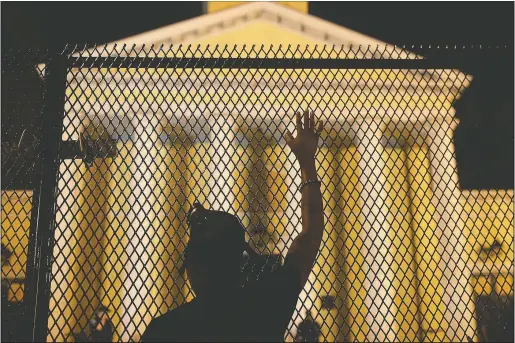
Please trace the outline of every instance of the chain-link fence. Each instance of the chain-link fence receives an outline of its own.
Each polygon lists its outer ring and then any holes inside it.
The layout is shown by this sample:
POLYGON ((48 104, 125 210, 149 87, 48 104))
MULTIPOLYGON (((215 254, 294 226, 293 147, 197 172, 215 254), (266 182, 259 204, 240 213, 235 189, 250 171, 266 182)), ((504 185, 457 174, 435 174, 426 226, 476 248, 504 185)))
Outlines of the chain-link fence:
POLYGON ((41 77, 43 70, 34 69, 38 62, 48 58, 47 52, 42 50, 30 50, 28 51, 4 51, 2 58, 2 89, 1 160, 2 252, 2 340, 9 341, 14 339, 29 340, 30 336, 13 334, 11 327, 18 326, 28 334, 33 323, 29 323, 35 299, 34 285, 36 268, 34 261, 36 256, 35 245, 28 242, 35 242, 36 236, 34 211, 38 208, 39 189, 37 187, 41 178, 42 144, 42 122, 41 113, 45 92, 44 82, 41 77))
POLYGON ((485 335, 513 333, 512 319, 505 314, 513 310, 513 190, 460 190, 452 135, 457 124, 453 106, 473 81, 472 76, 456 69, 451 60, 423 58, 396 47, 179 47, 121 47, 66 50, 58 54, 8 53, 3 60, 2 87, 14 95, 2 101, 2 242, 15 253, 1 274, 9 282, 9 303, 22 303, 27 329, 36 340, 73 341, 73 334, 87 328, 89 318, 100 305, 110 309, 115 341, 138 341, 152 319, 194 298, 187 278, 179 273, 188 236, 185 217, 193 202, 236 214, 248 229, 247 238, 254 249, 272 261, 279 261, 301 229, 300 169, 283 138, 286 130, 294 131, 293 113, 310 108, 326 123, 317 155, 317 167, 322 186, 325 220, 323 242, 311 274, 301 294, 284 339, 294 342, 298 327, 311 316, 320 328, 320 341, 460 341, 485 339, 485 335), (10 89, 6 77, 21 78, 24 72, 38 76, 39 87, 33 103, 26 88, 10 89), (28 111, 22 118, 17 111, 28 111))

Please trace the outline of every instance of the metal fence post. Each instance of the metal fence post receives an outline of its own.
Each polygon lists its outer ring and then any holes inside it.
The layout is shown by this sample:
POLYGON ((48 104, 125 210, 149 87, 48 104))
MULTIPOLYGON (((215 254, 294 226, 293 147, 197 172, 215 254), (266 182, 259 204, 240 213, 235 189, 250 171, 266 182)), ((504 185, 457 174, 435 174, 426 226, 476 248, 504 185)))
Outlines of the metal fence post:
POLYGON ((48 319, 50 290, 49 289, 54 235, 55 205, 55 194, 59 161, 59 149, 62 133, 67 68, 65 58, 59 54, 54 55, 46 67, 46 92, 42 110, 43 118, 43 125, 41 149, 41 182, 35 189, 33 195, 33 205, 31 217, 31 229, 29 247, 29 265, 26 282, 27 290, 26 304, 31 331, 31 338, 37 342, 46 340, 48 319))

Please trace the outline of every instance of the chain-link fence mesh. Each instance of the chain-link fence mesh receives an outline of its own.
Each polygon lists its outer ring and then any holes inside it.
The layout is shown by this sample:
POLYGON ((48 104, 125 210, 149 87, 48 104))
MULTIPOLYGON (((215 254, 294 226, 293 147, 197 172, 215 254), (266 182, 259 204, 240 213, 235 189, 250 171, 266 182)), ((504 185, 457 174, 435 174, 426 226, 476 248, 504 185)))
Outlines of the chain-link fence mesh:
POLYGON ((8 341, 21 337, 12 334, 9 326, 17 323, 26 330, 30 323, 25 321, 32 308, 26 298, 26 290, 31 287, 26 284, 27 276, 34 268, 31 258, 35 254, 29 244, 30 229, 35 221, 32 215, 34 200, 37 195, 36 188, 40 179, 41 144, 42 122, 40 115, 45 92, 45 88, 41 76, 44 70, 34 69, 38 62, 47 58, 49 54, 44 50, 11 51, 3 51, 2 60, 2 89, 1 162, 2 249, 2 339, 8 341))
MULTIPOLYGON (((251 246, 272 261, 284 256, 301 227, 300 169, 284 140, 286 130, 294 131, 293 113, 309 109, 326 122, 316 159, 322 187, 325 221, 323 241, 311 275, 301 294, 284 339, 294 342, 299 326, 310 314, 320 327, 320 341, 462 341, 483 339, 485 334, 513 330, 505 314, 513 309, 513 190, 463 191, 459 186, 452 134, 457 124, 453 105, 472 82, 472 77, 450 66, 437 68, 422 58, 394 47, 364 47, 346 48, 318 47, 128 47, 65 51, 60 66, 67 68, 63 117, 58 169, 53 220, 50 229, 53 241, 49 288, 44 320, 48 341, 73 341, 73 334, 85 329, 93 312, 102 305, 110 309, 115 341, 138 341, 152 319, 194 298, 187 279, 179 271, 188 237, 185 217, 193 202, 236 214, 244 223, 251 246)), ((2 239, 27 250, 30 218, 30 192, 2 188, 2 239)), ((2 110, 2 170, 10 160, 4 157, 4 131, 11 135, 2 110)), ((18 268, 11 264, 8 274, 24 270, 26 261, 17 257, 18 268)), ((27 164, 38 160, 24 159, 27 164)))

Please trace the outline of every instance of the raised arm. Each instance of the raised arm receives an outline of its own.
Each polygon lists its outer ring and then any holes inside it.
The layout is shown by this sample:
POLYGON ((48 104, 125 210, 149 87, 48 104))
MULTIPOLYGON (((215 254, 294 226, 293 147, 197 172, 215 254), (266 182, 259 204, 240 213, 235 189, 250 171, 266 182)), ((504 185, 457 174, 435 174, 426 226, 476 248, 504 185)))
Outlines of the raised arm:
MULTIPOLYGON (((322 198, 319 182, 310 182, 302 188, 302 231, 294 240, 289 250, 286 260, 296 266, 300 274, 302 288, 308 279, 321 243, 324 227, 324 220, 322 204, 322 198)), ((317 181, 318 178, 315 166, 315 156, 317 149, 319 137, 324 124, 320 121, 316 127, 315 122, 314 114, 306 111, 302 117, 300 113, 296 113, 296 129, 297 133, 295 139, 289 131, 286 136, 286 141, 299 162, 303 184, 309 181, 317 181)))

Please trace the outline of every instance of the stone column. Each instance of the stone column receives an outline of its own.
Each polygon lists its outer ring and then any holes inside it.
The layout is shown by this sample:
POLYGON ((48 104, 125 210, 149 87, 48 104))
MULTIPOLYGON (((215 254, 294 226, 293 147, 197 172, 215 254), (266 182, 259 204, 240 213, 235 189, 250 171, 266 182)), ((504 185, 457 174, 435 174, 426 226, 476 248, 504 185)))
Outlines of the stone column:
POLYGON ((442 255, 438 267, 442 273, 442 277, 444 310, 442 326, 446 326, 446 340, 459 341, 467 340, 467 336, 474 337, 476 325, 474 317, 474 306, 471 286, 469 282, 470 272, 466 265, 465 247, 467 243, 464 231, 464 222, 462 217, 463 209, 462 193, 459 187, 453 135, 457 122, 449 113, 432 119, 428 120, 425 126, 427 133, 426 141, 428 145, 432 180, 431 185, 433 192, 432 202, 435 208, 435 218, 437 225, 437 233, 439 238, 437 251, 442 255))
POLYGON ((192 138, 185 133, 179 125, 172 125, 169 118, 164 118, 159 140, 156 145, 158 152, 156 156, 155 163, 158 169, 155 176, 156 187, 155 192, 158 202, 154 208, 159 215, 154 218, 157 229, 156 235, 152 239, 152 244, 156 247, 152 255, 152 266, 157 267, 152 272, 152 279, 155 285, 152 294, 156 294, 156 307, 153 306, 145 318, 147 323, 153 318, 181 305, 186 300, 183 293, 184 281, 183 275, 179 275, 178 269, 183 259, 187 226, 186 218, 188 189, 187 182, 189 175, 188 166, 191 161, 188 154, 188 150, 192 142, 192 138), (153 309, 158 309, 157 314, 153 309))
MULTIPOLYGON (((110 159, 97 159, 88 167, 79 159, 61 161, 59 168, 56 214, 56 225, 54 255, 54 262, 52 266, 52 274, 49 325, 49 340, 58 341, 65 341, 72 332, 79 332, 87 326, 88 319, 102 300, 100 274, 102 269, 101 256, 108 194, 109 170, 110 159)), ((106 128, 97 122, 93 123, 88 119, 79 124, 76 132, 84 132, 89 139, 95 140, 101 138, 100 134, 103 133, 103 138, 107 138, 106 128)), ((67 131, 72 131, 68 126, 67 131)))
POLYGON ((391 242, 388 234, 389 225, 386 219, 388 212, 386 205, 387 193, 385 189, 386 179, 384 175, 385 165, 382 155, 384 149, 381 143, 381 122, 368 118, 353 124, 357 137, 357 149, 360 155, 359 165, 360 173, 359 180, 362 188, 360 197, 361 205, 362 223, 361 238, 362 242, 361 253, 364 259, 362 269, 366 275, 363 286, 366 293, 365 298, 366 313, 365 318, 366 327, 361 330, 366 333, 366 339, 370 341, 393 341, 396 337, 393 329, 395 314, 391 282, 393 275, 391 268, 392 262, 392 255, 388 252, 391 242))

